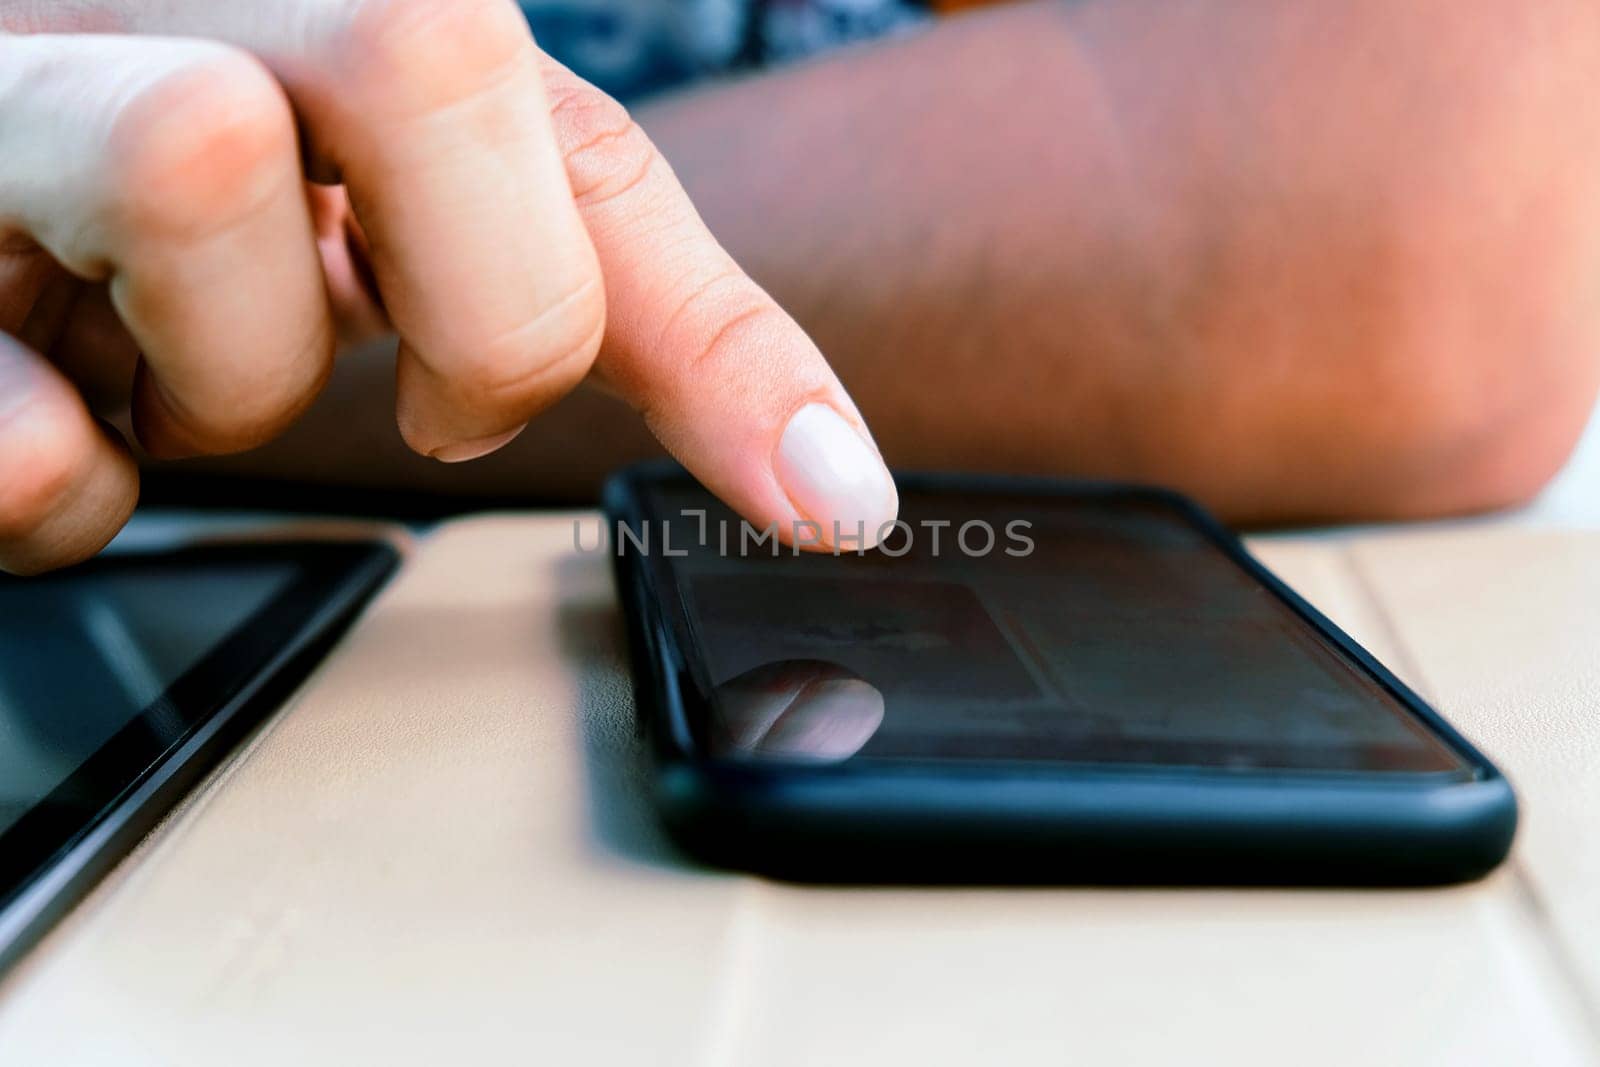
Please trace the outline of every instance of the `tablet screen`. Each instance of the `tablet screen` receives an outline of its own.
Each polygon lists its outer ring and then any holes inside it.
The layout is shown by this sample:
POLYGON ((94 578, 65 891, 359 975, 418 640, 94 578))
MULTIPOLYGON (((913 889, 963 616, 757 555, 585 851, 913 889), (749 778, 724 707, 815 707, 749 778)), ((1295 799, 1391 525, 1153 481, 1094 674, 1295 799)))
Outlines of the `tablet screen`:
POLYGON ((295 567, 287 561, 199 562, 177 571, 132 560, 49 578, 0 585, 0 833, 15 824, 24 813, 64 783, 85 760, 159 699, 167 688, 284 589, 295 577, 295 567))
POLYGON ((380 542, 285 542, 207 545, 168 552, 105 556, 69 570, 27 579, 0 576, 0 963, 8 962, 45 923, 102 872, 235 742, 280 699, 398 561, 394 547, 380 542))

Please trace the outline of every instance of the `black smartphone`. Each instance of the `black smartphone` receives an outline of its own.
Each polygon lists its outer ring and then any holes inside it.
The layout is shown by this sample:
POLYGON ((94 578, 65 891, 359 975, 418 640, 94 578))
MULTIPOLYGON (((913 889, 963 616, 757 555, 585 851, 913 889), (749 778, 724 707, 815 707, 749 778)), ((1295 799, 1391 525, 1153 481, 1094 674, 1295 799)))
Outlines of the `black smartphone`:
POLYGON ((870 552, 793 551, 769 529, 748 527, 675 466, 648 465, 622 472, 607 485, 605 543, 613 553, 628 624, 639 711, 652 741, 654 801, 674 839, 702 860, 801 880, 866 881, 1416 884, 1475 879, 1506 857, 1517 809, 1507 779, 1414 693, 1250 556, 1238 540, 1185 497, 1140 486, 901 474, 901 519, 870 552))

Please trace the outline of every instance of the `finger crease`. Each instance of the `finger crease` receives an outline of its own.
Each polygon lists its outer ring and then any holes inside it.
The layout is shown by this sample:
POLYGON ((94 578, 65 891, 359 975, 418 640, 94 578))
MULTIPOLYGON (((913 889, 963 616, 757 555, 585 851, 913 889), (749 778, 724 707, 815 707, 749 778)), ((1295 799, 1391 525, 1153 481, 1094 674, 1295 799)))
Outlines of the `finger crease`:
MULTIPOLYGON (((613 187, 607 188, 608 183, 604 178, 591 184, 588 188, 576 193, 574 199, 579 208, 592 208, 624 197, 638 188, 651 176, 658 164, 660 157, 652 153, 643 166, 638 167, 626 179, 613 187)), ((597 139, 597 143, 603 143, 604 138, 597 139)))
POLYGON ((689 364, 690 369, 697 369, 704 363, 708 362, 735 329, 756 318, 768 313, 771 309, 762 305, 756 305, 733 317, 724 323, 713 336, 709 342, 689 364))

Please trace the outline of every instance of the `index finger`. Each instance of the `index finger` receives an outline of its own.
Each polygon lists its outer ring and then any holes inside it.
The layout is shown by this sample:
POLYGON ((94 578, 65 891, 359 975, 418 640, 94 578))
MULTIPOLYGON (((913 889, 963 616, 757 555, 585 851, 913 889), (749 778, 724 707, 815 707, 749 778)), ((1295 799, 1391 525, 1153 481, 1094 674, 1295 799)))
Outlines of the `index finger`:
POLYGON ((662 443, 711 490, 748 519, 777 529, 786 541, 852 550, 876 545, 898 513, 897 491, 860 414, 824 358, 797 323, 735 263, 710 234, 664 158, 618 103, 547 58, 545 76, 555 130, 579 210, 600 258, 610 316, 596 367, 602 379, 639 410, 662 443))

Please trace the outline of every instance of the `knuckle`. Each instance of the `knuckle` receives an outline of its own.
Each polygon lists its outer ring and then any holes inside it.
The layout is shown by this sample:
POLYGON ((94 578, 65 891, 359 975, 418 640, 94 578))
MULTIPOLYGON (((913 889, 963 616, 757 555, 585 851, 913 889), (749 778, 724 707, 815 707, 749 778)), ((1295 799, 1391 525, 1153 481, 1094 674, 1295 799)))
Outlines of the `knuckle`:
POLYGON ((224 455, 245 451, 264 444, 278 436, 300 413, 304 405, 296 399, 286 402, 242 404, 233 407, 226 416, 199 422, 191 420, 212 454, 224 455))
POLYGON ((163 397, 160 406, 160 424, 153 424, 150 418, 136 409, 134 423, 136 431, 145 445, 154 455, 171 455, 170 450, 176 443, 181 455, 227 455, 245 451, 265 443, 273 438, 284 420, 257 407, 249 411, 231 411, 226 419, 188 405, 177 404, 163 397))
POLYGON ((343 64, 354 82, 380 95, 386 108, 402 110, 432 110, 467 99, 496 83, 507 72, 532 59, 532 37, 517 7, 507 0, 351 0, 339 21, 331 51, 347 61, 343 64))
POLYGON ((256 350, 234 365, 211 363, 192 365, 181 390, 154 373, 141 373, 135 385, 135 427, 147 445, 169 440, 188 453, 223 455, 249 450, 277 437, 314 403, 332 374, 335 350, 329 322, 319 321, 309 324, 310 334, 297 346, 256 350))
POLYGON ((46 522, 69 503, 89 454, 75 419, 44 398, 34 402, 24 401, 0 420, 0 541, 25 541, 42 528, 46 522))
POLYGON ((255 448, 276 438, 302 414, 320 391, 321 379, 307 387, 296 381, 257 388, 244 381, 200 399, 179 398, 156 383, 154 387, 159 396, 161 414, 188 448, 202 454, 227 455, 255 448))
POLYGON ((574 388, 588 373, 600 348, 606 323, 603 289, 597 276, 584 281, 562 299, 545 308, 524 324, 469 348, 455 365, 460 367, 457 389, 469 406, 482 410, 520 410, 529 404, 550 402, 574 388))
POLYGON ((593 208, 639 190, 667 166, 644 132, 624 106, 604 92, 571 76, 563 76, 549 85, 551 117, 575 199, 580 207, 593 208))
POLYGON ((184 238, 198 237, 245 216, 277 189, 286 167, 297 164, 294 119, 284 94, 261 64, 241 52, 208 46, 202 56, 153 81, 118 113, 110 139, 110 173, 116 182, 109 204, 113 221, 139 233, 184 238))

